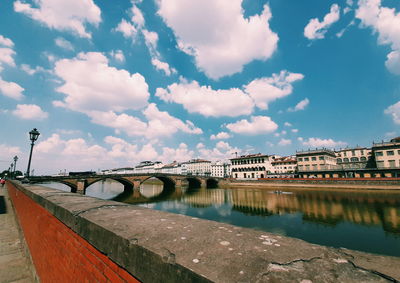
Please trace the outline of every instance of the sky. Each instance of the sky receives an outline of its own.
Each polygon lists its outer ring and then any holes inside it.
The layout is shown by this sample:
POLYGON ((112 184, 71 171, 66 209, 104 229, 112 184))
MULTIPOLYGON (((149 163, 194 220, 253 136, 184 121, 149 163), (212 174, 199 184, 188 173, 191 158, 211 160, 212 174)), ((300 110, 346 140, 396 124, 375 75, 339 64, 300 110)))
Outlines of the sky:
POLYGON ((1 0, 0 9, 0 171, 7 169, 16 154, 19 158, 17 169, 25 172, 30 146, 28 132, 36 127, 41 134, 34 148, 32 166, 37 174, 54 174, 63 171, 95 170, 122 167, 131 167, 145 160, 168 162, 201 158, 211 160, 225 160, 238 155, 258 153, 285 155, 295 154, 296 150, 325 147, 335 149, 358 146, 370 147, 372 143, 398 136, 400 123, 400 1, 396 0, 306 0, 116 0, 110 1, 88 0, 1 0))

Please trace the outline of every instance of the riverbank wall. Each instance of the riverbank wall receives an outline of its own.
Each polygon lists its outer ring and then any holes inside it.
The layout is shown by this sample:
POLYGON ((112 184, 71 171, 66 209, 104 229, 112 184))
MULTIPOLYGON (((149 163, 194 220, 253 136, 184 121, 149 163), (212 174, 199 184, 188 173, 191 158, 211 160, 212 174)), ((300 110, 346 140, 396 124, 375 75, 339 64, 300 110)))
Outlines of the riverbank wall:
POLYGON ((107 282, 294 282, 395 282, 400 279, 400 258, 376 255, 344 249, 337 249, 311 244, 304 241, 251 229, 243 228, 227 224, 153 210, 147 208, 99 199, 40 186, 24 185, 18 182, 8 181, 7 187, 41 282, 90 282, 94 281, 107 282))
POLYGON ((400 190, 400 178, 328 178, 330 179, 324 178, 264 178, 266 179, 250 180, 229 179, 228 186, 235 187, 239 187, 243 186, 250 187, 285 187, 318 188, 340 188, 347 189, 345 188, 358 189, 391 189, 400 190))

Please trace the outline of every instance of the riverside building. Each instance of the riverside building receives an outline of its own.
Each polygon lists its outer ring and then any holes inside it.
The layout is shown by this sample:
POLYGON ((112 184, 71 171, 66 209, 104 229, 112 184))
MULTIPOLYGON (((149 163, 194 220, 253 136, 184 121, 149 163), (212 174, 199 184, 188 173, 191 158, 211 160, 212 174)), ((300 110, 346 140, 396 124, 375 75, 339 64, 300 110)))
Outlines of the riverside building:
POLYGON ((304 178, 311 177, 317 177, 321 178, 326 177, 333 177, 323 172, 337 169, 336 157, 336 153, 334 151, 324 148, 322 149, 317 149, 313 150, 303 151, 296 152, 296 156, 299 175, 304 178))
POLYGON ((225 178, 230 177, 230 167, 231 167, 229 163, 225 163, 220 161, 218 161, 211 164, 211 175, 212 177, 216 177, 225 178))
POLYGON ((279 157, 274 159, 271 163, 274 169, 274 177, 279 177, 277 178, 286 177, 294 177, 297 172, 297 161, 295 156, 287 156, 285 157, 279 157))
POLYGON ((259 154, 246 155, 230 159, 231 163, 231 173, 232 178, 239 179, 251 179, 266 178, 268 174, 274 173, 274 169, 271 163, 275 158, 275 156, 258 153, 259 154))
POLYGON ((191 160, 182 164, 183 168, 182 169, 182 174, 188 175, 205 176, 211 176, 211 161, 200 159, 193 159, 191 160))

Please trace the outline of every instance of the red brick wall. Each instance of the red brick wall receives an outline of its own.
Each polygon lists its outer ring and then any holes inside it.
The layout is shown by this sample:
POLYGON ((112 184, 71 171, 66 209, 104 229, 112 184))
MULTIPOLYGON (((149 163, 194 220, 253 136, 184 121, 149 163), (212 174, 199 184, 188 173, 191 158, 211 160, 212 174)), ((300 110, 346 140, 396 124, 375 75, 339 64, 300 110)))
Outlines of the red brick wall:
POLYGON ((38 275, 42 283, 50 282, 52 283, 71 282, 140 282, 117 265, 52 215, 45 209, 36 203, 31 199, 8 182, 7 186, 9 194, 14 206, 33 260, 38 275))

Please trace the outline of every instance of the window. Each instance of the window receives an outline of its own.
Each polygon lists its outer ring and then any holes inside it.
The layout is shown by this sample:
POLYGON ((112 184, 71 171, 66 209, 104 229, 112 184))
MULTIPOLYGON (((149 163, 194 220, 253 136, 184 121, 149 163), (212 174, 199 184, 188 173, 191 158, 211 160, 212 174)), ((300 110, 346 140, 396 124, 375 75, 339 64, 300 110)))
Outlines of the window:
POLYGON ((359 159, 362 161, 366 161, 367 160, 366 157, 364 157, 364 156, 359 159))
POLYGON ((384 161, 379 161, 375 162, 377 163, 377 168, 383 168, 384 166, 384 161))
POLYGON ((385 152, 387 153, 387 156, 393 156, 394 155, 394 151, 392 150, 390 151, 385 152))
POLYGON ((395 165, 395 160, 389 160, 389 167, 393 168, 397 165, 395 165))
POLYGON ((303 161, 302 158, 298 158, 298 161, 303 161))
POLYGON ((337 158, 337 162, 340 163, 342 163, 342 159, 341 158, 337 158))
POLYGON ((304 161, 309 161, 309 158, 304 158, 304 161))
POLYGON ((246 172, 245 174, 244 172, 244 178, 248 177, 247 176, 246 172))
POLYGON ((354 162, 358 162, 359 161, 357 157, 351 157, 351 161, 354 162))
POLYGON ((380 151, 376 151, 378 152, 375 152, 375 156, 383 156, 383 152, 380 151))
POLYGON ((344 158, 343 162, 349 162, 349 159, 348 158, 344 158))
POLYGON ((311 159, 312 161, 316 161, 316 157, 312 157, 311 159))
POLYGON ((352 150, 352 156, 355 156, 355 150, 352 150))
POLYGON ((324 160, 324 156, 320 156, 319 159, 320 160, 324 160))
POLYGON ((317 170, 317 164, 313 164, 312 167, 313 165, 313 170, 317 170))

